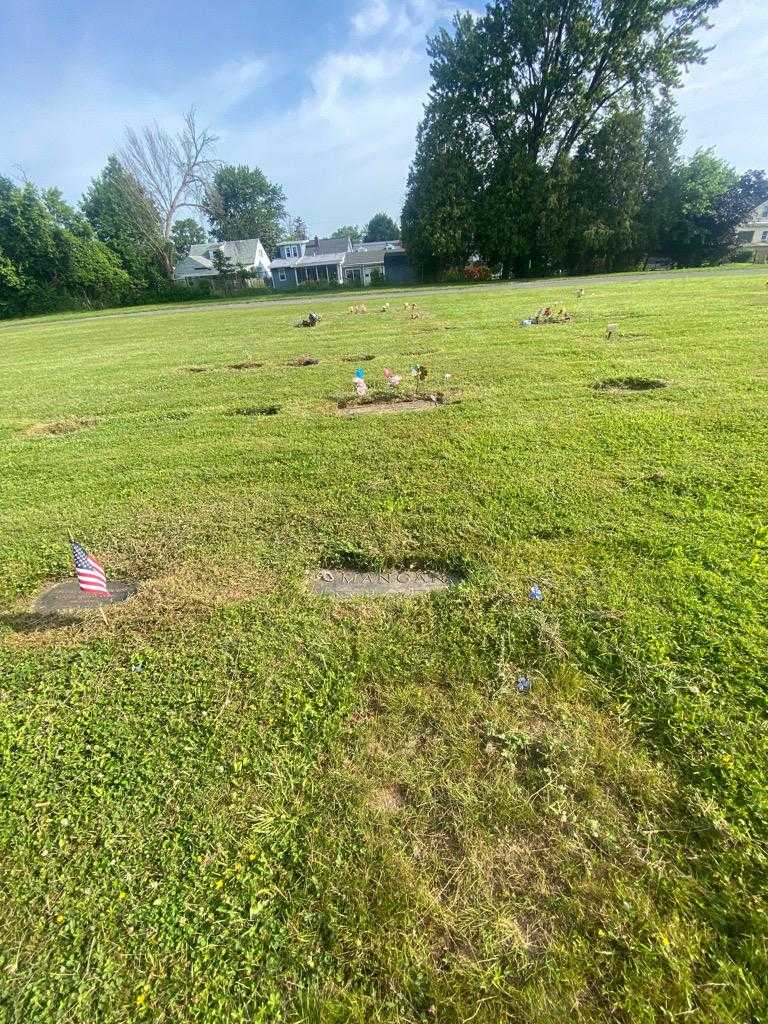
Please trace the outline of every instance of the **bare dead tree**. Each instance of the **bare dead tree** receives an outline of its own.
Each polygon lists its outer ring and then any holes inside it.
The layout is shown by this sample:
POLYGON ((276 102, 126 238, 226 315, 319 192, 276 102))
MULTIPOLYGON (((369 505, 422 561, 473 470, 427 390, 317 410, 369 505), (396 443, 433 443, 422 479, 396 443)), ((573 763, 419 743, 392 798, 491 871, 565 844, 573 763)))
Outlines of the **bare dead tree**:
POLYGON ((195 107, 185 114, 183 128, 174 136, 155 123, 136 130, 130 127, 126 128, 126 142, 120 153, 120 159, 129 176, 138 184, 137 198, 150 205, 159 222, 163 246, 162 259, 170 278, 173 271, 171 255, 170 237, 175 215, 182 208, 199 207, 216 163, 213 157, 217 137, 197 124, 195 107))

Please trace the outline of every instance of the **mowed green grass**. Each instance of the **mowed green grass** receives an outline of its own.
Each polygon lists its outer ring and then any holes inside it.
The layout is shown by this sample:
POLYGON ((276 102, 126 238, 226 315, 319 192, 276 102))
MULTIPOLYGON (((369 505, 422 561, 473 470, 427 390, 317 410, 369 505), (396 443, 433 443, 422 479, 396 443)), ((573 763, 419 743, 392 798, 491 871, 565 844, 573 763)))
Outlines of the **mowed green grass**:
POLYGON ((329 304, 314 331, 292 327, 310 305, 10 327, 0 335, 0 597, 0 1020, 10 1022, 422 1022, 760 1022, 766 1020, 768 829, 766 778, 768 294, 763 279, 724 277, 592 286, 578 302, 572 289, 430 294, 414 321, 401 308, 355 316, 329 304), (101 559, 110 575, 140 581, 136 600, 81 621, 40 621, 29 609, 44 584, 69 575, 68 528, 101 559), (463 581, 449 592, 413 600, 333 601, 308 594, 305 573, 329 563, 450 569, 463 581), (351 393, 352 355, 365 353, 370 381, 419 361, 456 402, 427 413, 341 418, 332 399, 351 393), (570 306, 578 315, 570 324, 524 329, 518 321, 544 303, 570 306), (668 388, 634 393, 596 392, 594 383, 619 376, 663 379, 668 388), (45 424, 87 420, 79 431, 49 437, 45 424), (275 417, 230 415, 239 408, 274 404, 275 417), (321 361, 303 369, 285 365, 304 352, 321 361), (251 358, 263 368, 233 372, 226 365, 251 358), (518 673, 533 680, 529 695, 514 689, 518 673), (545 592, 541 604, 526 598, 533 582, 545 592), (604 340, 607 323, 620 324, 620 338, 604 340))

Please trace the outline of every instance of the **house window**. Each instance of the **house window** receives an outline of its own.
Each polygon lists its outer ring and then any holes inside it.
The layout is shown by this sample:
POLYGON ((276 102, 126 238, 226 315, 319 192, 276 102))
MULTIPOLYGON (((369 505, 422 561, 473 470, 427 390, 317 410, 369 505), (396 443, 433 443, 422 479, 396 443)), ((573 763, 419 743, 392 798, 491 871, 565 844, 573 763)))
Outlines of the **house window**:
POLYGON ((768 241, 768 231, 763 231, 761 235, 761 241, 764 242, 768 241))
POLYGON ((283 282, 287 280, 287 274, 285 270, 279 270, 278 275, 278 279, 283 282))

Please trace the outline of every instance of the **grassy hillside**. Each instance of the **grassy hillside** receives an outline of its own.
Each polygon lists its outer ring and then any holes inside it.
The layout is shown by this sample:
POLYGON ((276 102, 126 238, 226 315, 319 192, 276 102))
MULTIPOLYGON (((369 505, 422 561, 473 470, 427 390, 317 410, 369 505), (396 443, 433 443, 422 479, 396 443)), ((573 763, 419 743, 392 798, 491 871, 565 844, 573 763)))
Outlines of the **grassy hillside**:
POLYGON ((766 1020, 768 553, 767 289, 762 278, 710 278, 588 286, 582 300, 571 289, 430 294, 415 321, 401 307, 355 315, 330 304, 315 330, 296 330, 297 306, 218 310, 100 322, 18 324, 0 335, 0 851, 0 1020, 11 1022, 464 1022, 757 1022, 766 1020), (137 599, 81 621, 42 620, 29 609, 45 583, 70 575, 67 528, 100 558, 111 576, 139 581, 137 599), (459 574, 458 587, 427 599, 336 601, 308 594, 305 573, 327 564, 430 567, 459 574), (362 353, 370 382, 420 361, 451 402, 428 413, 343 418, 335 411, 362 353), (576 311, 572 323, 524 328, 518 322, 546 301, 576 311), (650 378, 668 386, 642 392, 594 385, 623 378, 650 378), (320 360, 314 367, 286 365, 304 352, 320 360), (239 410, 273 405, 277 415, 237 415, 239 410), (530 694, 514 688, 519 673, 533 680, 530 694), (620 337, 605 341, 606 324, 619 324, 620 337))

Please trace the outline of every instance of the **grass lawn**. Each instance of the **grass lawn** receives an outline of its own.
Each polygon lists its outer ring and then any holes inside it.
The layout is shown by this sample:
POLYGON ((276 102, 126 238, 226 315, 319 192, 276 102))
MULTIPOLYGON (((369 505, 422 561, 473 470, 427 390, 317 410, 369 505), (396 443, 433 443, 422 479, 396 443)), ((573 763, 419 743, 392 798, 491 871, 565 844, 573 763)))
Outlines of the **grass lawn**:
POLYGON ((580 301, 573 288, 443 293, 418 298, 423 315, 411 321, 400 302, 361 316, 327 305, 317 329, 296 330, 296 308, 225 309, 101 322, 24 324, 3 329, 0 352, 0 896, 0 1020, 5 1024, 344 1022, 754 1024, 768 1020, 768 818, 766 692, 768 673, 768 362, 768 295, 763 278, 723 276, 589 286, 580 301), (139 581, 135 600, 81 620, 40 620, 29 608, 45 582, 70 576, 67 528, 117 577, 139 581), (334 600, 309 594, 304 576, 320 565, 449 569, 462 579, 454 589, 418 599, 334 600), (428 412, 345 418, 333 399, 352 393, 353 356, 365 353, 369 381, 419 361, 454 401, 428 412), (565 303, 578 314, 570 324, 521 328, 518 321, 544 304, 565 303), (649 377, 669 386, 645 391, 594 388, 602 380, 649 377), (242 416, 237 409, 279 405, 276 416, 242 416), (305 352, 321 361, 305 368, 285 365, 305 352), (515 689, 519 673, 533 681, 530 694, 515 689), (261 362, 260 369, 228 370, 238 361, 261 362), (620 337, 605 341, 606 324, 619 324, 620 337), (535 582, 545 599, 527 599, 535 582))

